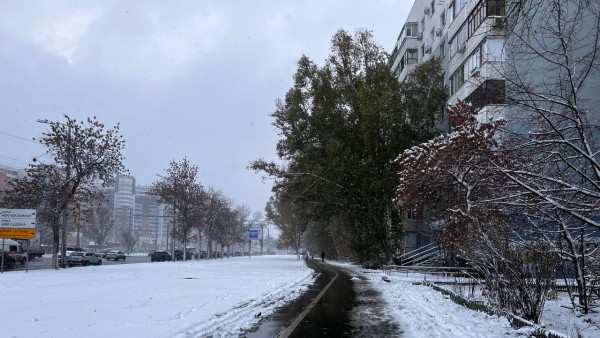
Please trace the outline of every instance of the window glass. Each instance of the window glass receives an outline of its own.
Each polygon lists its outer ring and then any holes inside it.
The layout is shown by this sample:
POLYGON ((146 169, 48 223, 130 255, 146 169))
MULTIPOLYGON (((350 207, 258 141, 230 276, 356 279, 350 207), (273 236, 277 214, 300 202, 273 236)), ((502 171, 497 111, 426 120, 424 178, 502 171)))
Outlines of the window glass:
POLYGON ((464 82, 464 65, 462 65, 451 75, 450 80, 450 95, 454 94, 463 84, 464 82))
POLYGON ((485 43, 485 61, 504 61, 505 56, 504 47, 504 39, 500 37, 498 38, 488 38, 485 43))
POLYGON ((440 15, 440 27, 443 28, 445 27, 446 21, 445 12, 443 9, 440 15))
POLYGON ((505 0, 487 0, 487 15, 490 16, 504 16, 505 14, 505 0))
POLYGON ((407 49, 406 54, 407 65, 408 64, 414 64, 418 63, 418 50, 416 49, 407 49))
POLYGON ((467 28, 466 30, 467 25, 463 23, 463 25, 455 35, 450 41, 450 58, 454 57, 454 55, 458 52, 458 48, 464 43, 466 42, 467 38, 467 28))
POLYGON ((452 23, 455 16, 455 9, 454 11, 455 6, 454 3, 451 3, 448 8, 448 23, 450 24, 452 23))
POLYGON ((470 56, 468 60, 468 67, 467 76, 468 76, 472 75, 475 70, 479 69, 479 68, 481 64, 481 46, 478 46, 473 52, 470 56))

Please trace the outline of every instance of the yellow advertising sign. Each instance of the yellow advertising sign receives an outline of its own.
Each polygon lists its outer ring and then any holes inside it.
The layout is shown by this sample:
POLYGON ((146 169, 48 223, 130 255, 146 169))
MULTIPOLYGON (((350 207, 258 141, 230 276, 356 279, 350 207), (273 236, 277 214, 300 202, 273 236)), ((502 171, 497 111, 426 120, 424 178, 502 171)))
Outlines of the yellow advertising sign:
POLYGON ((16 238, 20 239, 31 238, 35 238, 36 230, 35 228, 0 228, 0 238, 16 238))

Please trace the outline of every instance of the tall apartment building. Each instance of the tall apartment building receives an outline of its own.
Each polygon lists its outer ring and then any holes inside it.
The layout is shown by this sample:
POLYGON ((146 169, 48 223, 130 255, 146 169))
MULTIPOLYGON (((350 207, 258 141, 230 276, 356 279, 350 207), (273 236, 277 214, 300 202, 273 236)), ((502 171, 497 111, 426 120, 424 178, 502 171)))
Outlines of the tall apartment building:
MULTIPOLYGON (((416 0, 402 28, 391 54, 390 64, 393 72, 397 75, 400 82, 404 82, 416 65, 435 57, 439 58, 444 72, 444 84, 449 90, 448 104, 454 103, 458 100, 469 102, 476 108, 481 109, 479 116, 483 118, 492 118, 503 112, 505 84, 504 77, 505 0, 416 0)), ((407 251, 429 244, 431 239, 422 211, 417 211, 407 208, 405 215, 405 247, 407 251)), ((447 131, 449 127, 446 119, 438 127, 443 131, 447 131)))
MULTIPOLYGON (((582 123, 582 133, 591 133, 588 139, 596 150, 600 142, 593 134, 600 123, 600 95, 600 80, 596 51, 600 49, 596 33, 598 15, 600 6, 597 2, 558 1, 544 0, 510 20, 511 31, 507 33, 507 7, 512 3, 508 0, 416 0, 393 49, 390 65, 400 81, 404 81, 414 66, 435 56, 440 57, 444 72, 444 81, 449 93, 449 105, 461 99, 479 110, 478 119, 483 120, 505 118, 509 131, 523 135, 540 127, 538 121, 558 120, 552 122, 554 126, 559 125, 563 136, 576 129, 577 123, 582 123)), ((410 250, 428 244, 430 240, 426 213, 406 209, 406 249, 410 250)))
POLYGON ((121 233, 126 231, 139 238, 135 247, 149 249, 166 248, 166 236, 167 224, 170 218, 164 211, 165 207, 159 204, 156 197, 147 195, 149 187, 136 185, 136 181, 134 177, 130 176, 118 176, 115 180, 114 186, 102 188, 101 191, 105 196, 108 204, 113 210, 115 223, 109 237, 111 241, 119 242, 121 233))

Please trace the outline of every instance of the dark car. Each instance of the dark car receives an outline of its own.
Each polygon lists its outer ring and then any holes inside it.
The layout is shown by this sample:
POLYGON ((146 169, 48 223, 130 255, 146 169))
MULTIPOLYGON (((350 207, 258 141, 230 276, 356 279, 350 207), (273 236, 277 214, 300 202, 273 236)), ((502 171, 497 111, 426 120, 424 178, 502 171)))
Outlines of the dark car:
POLYGON ((95 265, 102 265, 102 260, 99 255, 93 253, 79 252, 74 252, 68 257, 67 262, 69 266, 72 266, 78 264, 85 266, 92 264, 95 265))
POLYGON ((158 250, 154 252, 153 252, 151 256, 151 262, 160 262, 169 261, 172 259, 170 254, 169 253, 165 251, 158 250))
MULTIPOLYGON (((183 251, 175 248, 174 253, 176 260, 183 260, 183 251)), ((193 258, 193 254, 191 254, 188 252, 187 251, 186 260, 190 260, 193 258)))
POLYGON ((13 269, 15 268, 16 260, 8 254, 5 252, 3 252, 3 256, 4 262, 3 260, 4 266, 3 264, 4 269, 13 269))

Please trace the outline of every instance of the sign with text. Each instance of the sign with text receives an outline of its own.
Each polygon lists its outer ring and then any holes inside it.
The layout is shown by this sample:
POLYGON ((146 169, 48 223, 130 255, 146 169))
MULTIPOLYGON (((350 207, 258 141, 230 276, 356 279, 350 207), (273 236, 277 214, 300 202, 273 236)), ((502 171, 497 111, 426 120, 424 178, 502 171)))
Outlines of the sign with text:
POLYGON ((262 229, 260 228, 248 228, 243 230, 243 239, 247 241, 254 240, 258 240, 262 239, 262 229))
POLYGON ((0 238, 35 238, 35 233, 36 209, 0 209, 0 238))

